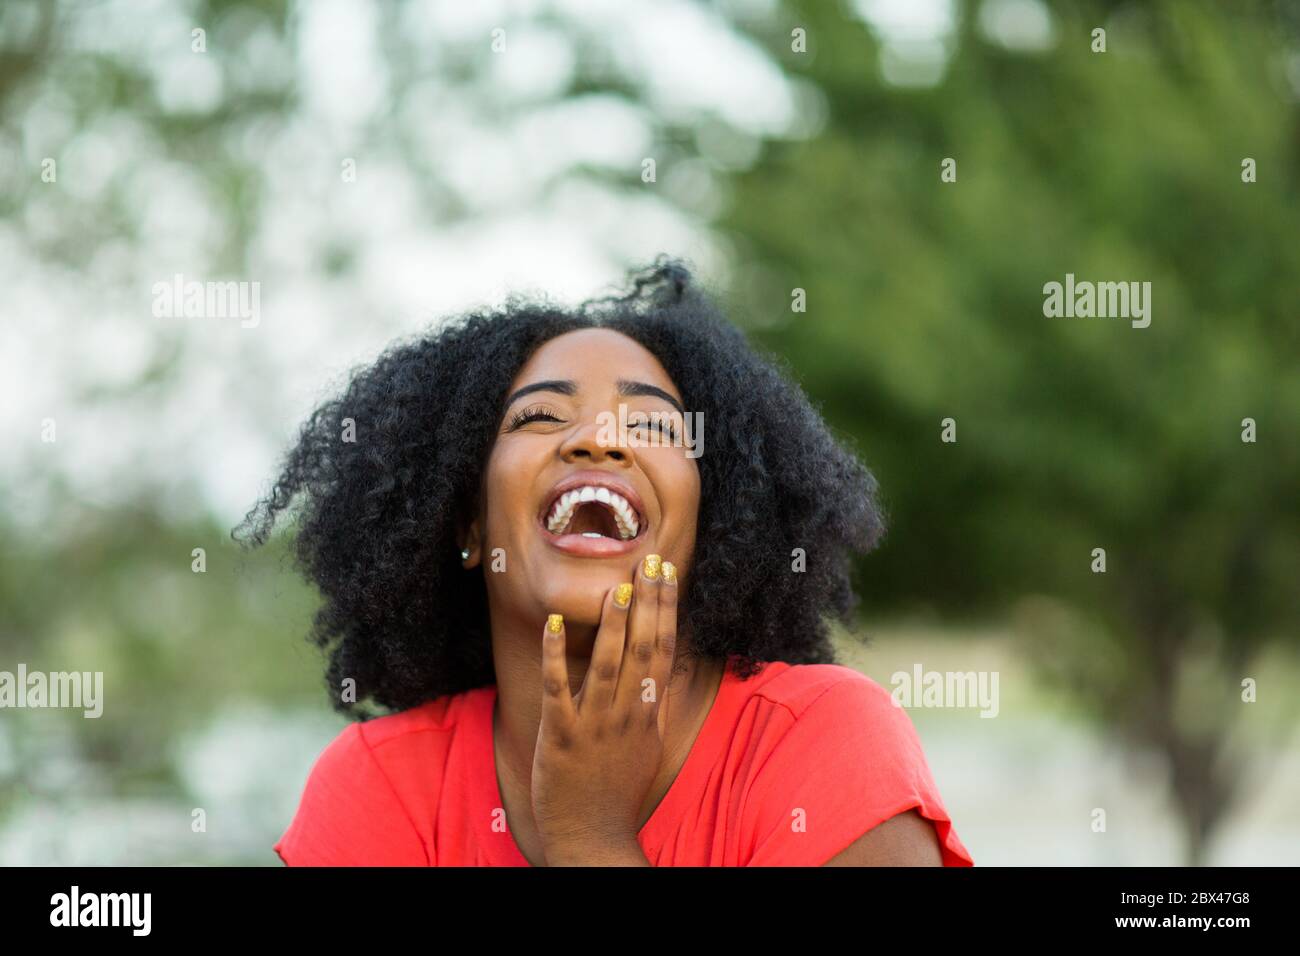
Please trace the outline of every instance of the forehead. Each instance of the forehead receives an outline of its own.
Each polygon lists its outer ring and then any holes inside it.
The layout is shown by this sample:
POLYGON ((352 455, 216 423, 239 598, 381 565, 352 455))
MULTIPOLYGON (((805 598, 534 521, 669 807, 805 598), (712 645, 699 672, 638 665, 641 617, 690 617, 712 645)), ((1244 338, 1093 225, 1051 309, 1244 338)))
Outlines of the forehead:
POLYGON ((573 380, 581 389, 587 386, 611 386, 619 380, 634 380, 656 385, 681 400, 679 390, 653 353, 631 338, 615 330, 594 328, 568 332, 546 342, 529 358, 512 383, 512 389, 542 380, 573 380))

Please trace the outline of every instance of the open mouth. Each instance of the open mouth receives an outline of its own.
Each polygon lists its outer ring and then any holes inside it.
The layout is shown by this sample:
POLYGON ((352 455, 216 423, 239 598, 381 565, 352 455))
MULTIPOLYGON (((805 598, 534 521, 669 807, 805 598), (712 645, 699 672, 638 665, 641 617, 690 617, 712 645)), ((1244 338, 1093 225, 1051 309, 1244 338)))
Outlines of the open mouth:
POLYGON ((618 541, 629 541, 637 537, 646 529, 645 518, 627 498, 608 488, 597 485, 582 485, 563 492, 553 500, 543 519, 543 526, 553 535, 579 535, 585 538, 606 538, 618 541))

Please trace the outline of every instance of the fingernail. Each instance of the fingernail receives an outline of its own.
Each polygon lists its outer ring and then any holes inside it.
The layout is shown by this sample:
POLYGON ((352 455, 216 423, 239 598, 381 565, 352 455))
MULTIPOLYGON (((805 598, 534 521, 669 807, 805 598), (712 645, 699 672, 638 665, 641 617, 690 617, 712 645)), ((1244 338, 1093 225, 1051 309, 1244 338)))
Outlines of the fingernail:
POLYGON ((665 583, 672 584, 676 584, 676 568, 671 562, 665 561, 662 564, 662 578, 665 583))
POLYGON ((662 561, 661 556, 657 554, 649 554, 644 560, 644 574, 647 579, 654 580, 658 578, 660 574, 662 561))
POLYGON ((547 622, 547 630, 552 634, 560 634, 563 628, 563 618, 561 614, 549 614, 547 622))
POLYGON ((621 608, 625 608, 629 605, 633 595, 633 585, 630 583, 621 583, 616 589, 614 597, 615 604, 621 608))

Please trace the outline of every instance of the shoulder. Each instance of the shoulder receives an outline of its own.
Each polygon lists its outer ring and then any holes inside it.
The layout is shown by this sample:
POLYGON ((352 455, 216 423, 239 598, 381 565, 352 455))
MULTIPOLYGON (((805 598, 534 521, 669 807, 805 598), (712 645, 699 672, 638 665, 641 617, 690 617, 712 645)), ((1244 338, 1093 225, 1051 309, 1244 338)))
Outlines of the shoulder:
POLYGON ((448 733, 456 731, 468 715, 469 709, 489 688, 480 688, 452 695, 447 695, 406 710, 353 724, 359 735, 372 750, 379 751, 394 743, 406 746, 417 746, 420 735, 431 733, 448 733))
POLYGON ((766 664, 761 673, 754 678, 751 695, 780 706, 788 715, 790 722, 839 720, 896 723, 901 719, 910 724, 904 711, 897 704, 892 694, 871 678, 849 667, 833 664, 790 665, 780 662, 766 664))
POLYGON ((755 720, 765 728, 749 753, 754 768, 746 786, 745 805, 752 865, 822 865, 875 827, 913 808, 935 825, 948 862, 966 851, 949 835, 950 825, 912 720, 890 692, 865 674, 841 665, 767 665, 752 694, 773 704, 772 712, 755 720))
POLYGON ((449 748, 468 708, 481 690, 441 698, 405 711, 347 725, 330 741, 313 763, 292 822, 273 849, 289 865, 428 865, 431 856, 419 821, 429 819, 441 789, 441 775, 449 748))
POLYGON ((382 772, 387 775, 401 774, 403 765, 412 761, 422 761, 445 749, 448 742, 461 729, 469 710, 483 690, 474 690, 443 697, 403 711, 349 724, 327 745, 313 766, 309 780, 326 780, 339 774, 382 772))
POLYGON ((779 776, 800 768, 833 770, 837 764, 851 765, 860 773, 888 765, 924 767, 924 757, 914 725, 892 694, 873 679, 849 667, 835 664, 791 665, 775 661, 764 666, 746 693, 745 706, 753 708, 754 735, 748 742, 755 764, 760 770, 759 782, 779 783, 779 776))

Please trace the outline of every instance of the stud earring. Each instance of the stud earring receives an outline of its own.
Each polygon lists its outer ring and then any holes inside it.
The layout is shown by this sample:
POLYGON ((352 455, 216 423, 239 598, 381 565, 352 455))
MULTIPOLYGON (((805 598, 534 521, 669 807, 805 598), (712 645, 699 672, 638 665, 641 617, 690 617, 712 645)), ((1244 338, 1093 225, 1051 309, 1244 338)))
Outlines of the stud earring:
POLYGON ((460 553, 462 559, 467 560, 470 555, 470 549, 462 549, 460 553))

